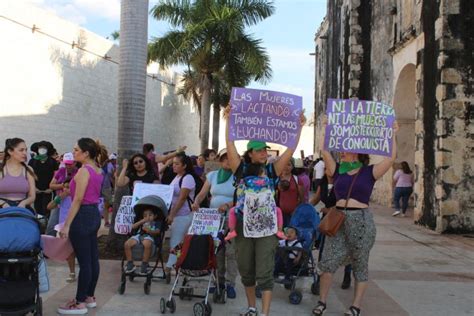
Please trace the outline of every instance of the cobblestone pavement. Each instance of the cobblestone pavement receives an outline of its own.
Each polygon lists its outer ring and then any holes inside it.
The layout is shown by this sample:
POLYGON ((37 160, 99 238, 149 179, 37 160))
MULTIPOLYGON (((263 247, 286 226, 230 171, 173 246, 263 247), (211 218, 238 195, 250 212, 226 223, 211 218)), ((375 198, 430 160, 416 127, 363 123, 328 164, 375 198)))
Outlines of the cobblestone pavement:
MULTIPOLYGON (((474 236, 441 235, 413 224, 411 217, 401 218, 392 218, 390 209, 374 206, 374 211, 377 228, 377 240, 371 254, 370 267, 370 283, 362 308, 362 315, 474 315, 474 236)), ((98 308, 89 311, 89 315, 159 315, 159 299, 168 295, 170 287, 162 281, 152 282, 150 295, 144 295, 142 279, 134 282, 127 282, 126 294, 120 295, 116 292, 120 282, 120 261, 102 260, 100 278, 96 292, 98 308)), ((300 305, 291 305, 288 300, 289 292, 280 285, 276 285, 270 315, 311 315, 311 310, 319 298, 310 293, 311 278, 306 278, 297 284, 304 294, 300 305)), ((67 265, 49 262, 51 291, 42 296, 45 303, 44 315, 56 315, 56 309, 59 304, 74 296, 76 284, 66 284, 67 265)), ((339 289, 344 272, 339 269, 329 297, 327 315, 342 315, 351 302, 352 289, 346 290, 339 289)), ((229 301, 224 305, 212 304, 213 315, 237 315, 246 305, 242 286, 238 284, 237 289, 237 298, 229 301)), ((192 305, 198 301, 181 301, 176 296, 177 308, 174 315, 192 315, 192 305)))

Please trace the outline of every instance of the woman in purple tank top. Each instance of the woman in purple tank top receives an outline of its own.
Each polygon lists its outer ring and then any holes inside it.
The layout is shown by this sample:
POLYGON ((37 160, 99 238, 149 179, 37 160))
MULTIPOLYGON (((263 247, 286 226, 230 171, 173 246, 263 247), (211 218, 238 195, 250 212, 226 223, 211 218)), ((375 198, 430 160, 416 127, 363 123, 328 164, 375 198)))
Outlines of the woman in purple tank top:
MULTIPOLYGON (((334 237, 325 236, 325 244, 321 259, 318 265, 318 271, 320 275, 320 300, 312 311, 313 315, 323 315, 326 309, 327 298, 333 275, 339 267, 351 263, 355 280, 355 289, 352 304, 344 315, 356 316, 360 315, 361 302, 368 285, 368 263, 370 251, 375 241, 376 230, 372 215, 369 209, 369 202, 375 182, 385 174, 391 167, 396 157, 396 137, 393 137, 392 156, 384 158, 380 163, 368 166, 368 156, 360 154, 343 152, 340 156, 341 163, 336 163, 330 152, 324 149, 324 132, 321 137, 321 148, 324 161, 328 173, 334 177, 334 190, 336 197, 336 208, 345 213, 345 221, 334 237), (354 182, 350 196, 348 196, 352 182, 354 182)), ((393 127, 394 133, 398 132, 398 124, 395 120, 393 127)), ((323 131, 326 130, 327 118, 323 119, 323 131)))
POLYGON ((4 208, 12 206, 24 207, 29 207, 34 201, 36 196, 35 175, 32 169, 26 165, 27 153, 27 148, 24 140, 19 138, 6 139, 3 160, 0 167, 0 208, 4 208))
POLYGON ((97 237, 97 233, 101 223, 101 218, 98 207, 103 177, 102 170, 97 166, 107 159, 107 153, 104 147, 89 138, 80 138, 74 148, 74 160, 82 164, 82 166, 74 177, 70 184, 70 189, 72 201, 68 216, 60 233, 61 238, 69 238, 79 263, 80 267, 76 297, 58 308, 58 313, 63 314, 85 314, 88 312, 87 308, 92 308, 96 307, 96 303, 94 295, 95 289, 99 276, 99 258, 97 237))

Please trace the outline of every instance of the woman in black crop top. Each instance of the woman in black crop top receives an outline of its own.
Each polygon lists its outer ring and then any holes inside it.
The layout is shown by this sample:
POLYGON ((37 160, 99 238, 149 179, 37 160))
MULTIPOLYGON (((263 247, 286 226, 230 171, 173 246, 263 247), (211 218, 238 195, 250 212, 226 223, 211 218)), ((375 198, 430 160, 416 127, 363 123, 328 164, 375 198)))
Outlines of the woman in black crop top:
MULTIPOLYGON (((392 147, 392 157, 386 157, 379 163, 368 166, 368 156, 355 153, 340 152, 340 164, 336 163, 330 152, 324 149, 324 133, 328 120, 324 118, 320 146, 325 165, 329 174, 334 177, 334 190, 336 197, 336 207, 345 214, 345 221, 334 237, 325 236, 325 248, 318 266, 320 274, 320 300, 312 311, 314 315, 321 315, 325 312, 327 299, 332 280, 333 274, 341 265, 352 264, 355 281, 355 289, 352 304, 344 315, 355 316, 360 315, 361 302, 368 285, 368 263, 370 251, 375 241, 376 230, 372 215, 368 208, 369 201, 375 181, 382 177, 391 167, 396 157, 396 140, 394 136, 392 147), (355 181, 349 199, 347 196, 354 177, 355 181)), ((398 132, 398 124, 395 120, 393 127, 394 133, 398 132)))

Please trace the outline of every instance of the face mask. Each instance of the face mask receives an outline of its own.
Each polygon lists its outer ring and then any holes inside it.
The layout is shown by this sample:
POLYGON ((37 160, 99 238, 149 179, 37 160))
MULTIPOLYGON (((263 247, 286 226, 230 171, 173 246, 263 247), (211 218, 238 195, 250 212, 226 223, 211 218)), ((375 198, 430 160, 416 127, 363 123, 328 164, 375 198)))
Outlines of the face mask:
POLYGON ((39 155, 43 155, 47 154, 47 149, 43 147, 42 147, 38 149, 38 153, 39 155))

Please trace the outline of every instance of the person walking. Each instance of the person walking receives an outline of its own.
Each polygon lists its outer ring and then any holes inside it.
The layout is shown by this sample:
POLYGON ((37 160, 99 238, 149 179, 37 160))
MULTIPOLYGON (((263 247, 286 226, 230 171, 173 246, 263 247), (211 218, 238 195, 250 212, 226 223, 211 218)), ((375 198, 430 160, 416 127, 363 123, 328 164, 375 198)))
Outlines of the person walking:
MULTIPOLYGON (((321 138, 321 145, 324 162, 329 174, 334 178, 334 191, 336 198, 336 208, 345 214, 345 220, 334 237, 326 236, 325 245, 321 260, 318 265, 318 270, 320 274, 320 299, 312 311, 312 315, 323 315, 327 308, 327 299, 333 275, 340 266, 351 263, 355 280, 354 296, 351 305, 344 315, 357 316, 361 314, 361 302, 368 285, 368 264, 370 251, 375 241, 376 229, 372 214, 369 208, 369 202, 375 182, 383 176, 391 167, 396 157, 397 149, 397 142, 394 136, 392 147, 392 157, 386 157, 375 165, 367 166, 367 155, 359 155, 355 153, 342 152, 340 156, 341 163, 337 163, 329 152, 324 148, 324 133, 327 123, 327 117, 323 121, 323 134, 321 138)), ((393 127, 394 134, 398 133, 398 124, 395 120, 393 127)))
MULTIPOLYGON (((245 237, 243 226, 243 206, 248 190, 243 186, 236 191, 237 203, 235 210, 238 219, 236 228, 237 234, 235 242, 237 261, 238 267, 245 290, 248 307, 239 315, 244 316, 251 316, 258 315, 256 308, 256 279, 262 294, 262 315, 269 315, 274 282, 273 275, 276 249, 278 242, 276 235, 256 238, 245 237)), ((287 148, 278 161, 271 164, 267 164, 268 155, 266 142, 252 140, 248 142, 243 161, 238 153, 234 142, 229 137, 229 122, 230 106, 223 112, 226 120, 226 140, 229 165, 235 177, 245 184, 245 178, 257 177, 259 182, 273 184, 273 193, 276 178, 282 174, 284 168, 289 164, 295 148, 287 148)), ((301 133, 301 127, 306 123, 306 119, 302 113, 300 119, 300 128, 294 144, 298 144, 301 133)))
POLYGON ((99 166, 108 158, 104 147, 100 145, 90 138, 80 138, 74 148, 73 154, 75 161, 81 163, 82 167, 78 171, 70 183, 70 191, 72 202, 69 212, 63 227, 60 231, 60 237, 70 239, 72 245, 79 264, 79 274, 76 294, 75 298, 58 307, 58 314, 85 314, 88 312, 87 308, 95 308, 97 305, 96 300, 94 295, 100 271, 97 233, 101 224, 101 218, 98 206, 103 178, 102 170, 99 166))
POLYGON ((397 216, 401 214, 402 217, 405 217, 408 206, 409 198, 413 192, 413 188, 414 180, 413 173, 406 161, 401 162, 401 168, 396 171, 393 178, 393 184, 395 188, 394 193, 394 201, 395 211, 391 216, 397 216), (400 198, 402 202, 400 209, 400 198))

